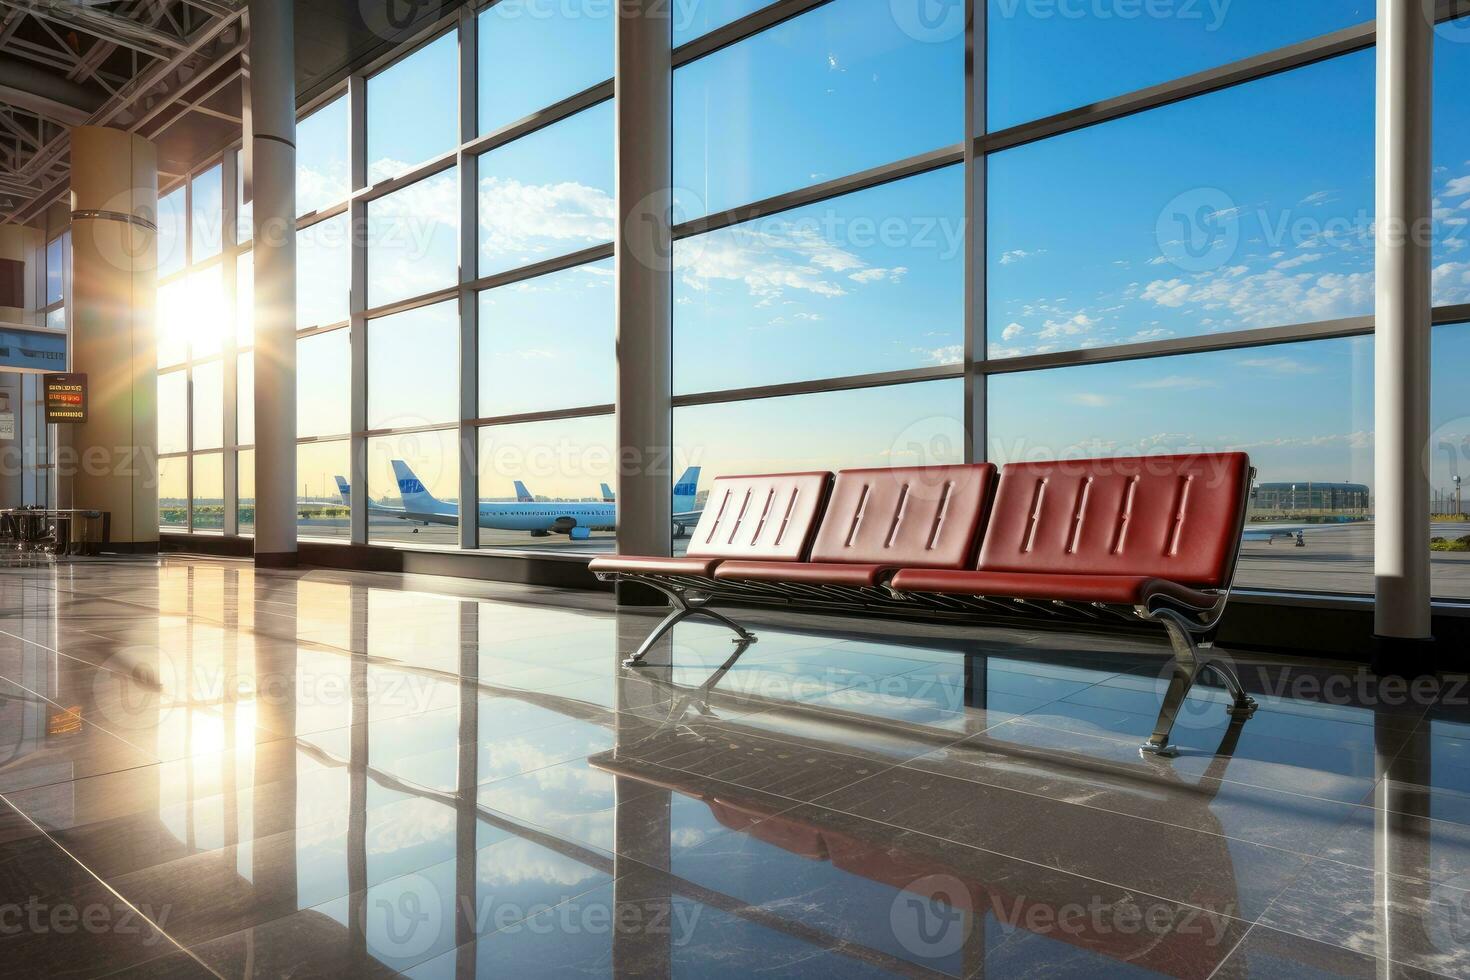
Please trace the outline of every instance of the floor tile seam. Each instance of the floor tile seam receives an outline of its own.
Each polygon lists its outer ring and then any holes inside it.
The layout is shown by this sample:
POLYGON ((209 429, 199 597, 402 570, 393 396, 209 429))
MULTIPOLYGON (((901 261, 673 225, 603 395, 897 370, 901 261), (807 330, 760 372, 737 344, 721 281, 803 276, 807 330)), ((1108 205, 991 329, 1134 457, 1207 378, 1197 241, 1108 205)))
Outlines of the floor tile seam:
POLYGON ((1102 885, 1135 895, 1142 895, 1205 914, 1221 916, 1242 924, 1249 924, 1258 920, 1206 908, 1186 901, 1155 894, 1136 887, 1123 884, 1010 853, 891 823, 887 821, 814 802, 813 805, 905 833, 913 834, 1026 865, 1070 876, 1083 882, 1102 885))
MULTIPOLYGON (((129 748, 151 758, 158 763, 167 761, 142 748, 111 729, 100 724, 90 718, 84 718, 71 706, 63 705, 49 697, 19 682, 9 678, 0 678, 58 710, 74 716, 79 720, 129 748)), ((141 768, 135 765, 122 768, 141 768)), ((59 782, 68 782, 73 780, 69 779, 59 782)))
MULTIPOLYGON (((1226 783, 1322 802, 1347 802, 1326 797, 1249 782, 1229 776, 1212 776, 1203 778, 1211 778, 1226 783)), ((1065 729, 1054 728, 1027 720, 1026 716, 1017 716, 1013 722, 1053 733, 1077 735, 1084 738, 1097 738, 1117 745, 1133 747, 1133 742, 1102 734, 1080 733, 1065 729)), ((1124 772, 1132 771, 1122 762, 1100 758, 1093 761, 1098 764, 1124 772)), ((1341 776, 1346 779, 1360 780, 1371 787, 1378 779, 1369 777, 1341 776)), ((1185 757, 1202 759, 1206 755, 1202 750, 1198 755, 1190 754, 1185 757)), ((1368 799, 1373 794, 1369 790, 1361 799, 1368 799)), ((1285 765, 1280 763, 1261 762, 1265 765, 1285 765)), ((1325 770, 1311 770, 1315 772, 1325 772, 1325 770)))
POLYGON ((1380 965, 1385 964, 1402 966, 1427 976, 1449 980, 1465 980, 1460 976, 1442 973, 1436 970, 1392 956, 1387 956, 1363 951, 1333 940, 1277 927, 1265 922, 1265 912, 1253 925, 1251 931, 1259 930, 1264 933, 1273 933, 1277 935, 1317 943, 1369 959, 1380 965))
POLYGON ((35 821, 8 800, 3 801, 16 814, 28 823, 52 846, 104 890, 128 908, 168 942, 193 960, 210 974, 223 980, 223 976, 209 967, 149 916, 144 914, 135 904, 120 893, 105 879, 94 871, 35 821))
MULTIPOLYGON (((1302 859, 1306 864, 1319 859, 1317 855, 1250 839, 1201 829, 1163 819, 1154 818, 1091 804, 1057 799, 1043 794, 987 782, 958 775, 915 769, 907 763, 902 763, 857 781, 861 782, 883 775, 895 769, 904 769, 921 774, 952 778, 985 786, 995 790, 1047 801, 1051 803, 1104 813, 1130 820, 1169 827, 1189 833, 1199 834, 1220 840, 1244 844, 1302 859)), ((851 815, 873 819, 857 812, 843 810, 851 815)), ((850 784, 832 792, 840 792, 851 788, 850 784)), ((1345 862, 1333 862, 1350 867, 1356 867, 1345 862)))

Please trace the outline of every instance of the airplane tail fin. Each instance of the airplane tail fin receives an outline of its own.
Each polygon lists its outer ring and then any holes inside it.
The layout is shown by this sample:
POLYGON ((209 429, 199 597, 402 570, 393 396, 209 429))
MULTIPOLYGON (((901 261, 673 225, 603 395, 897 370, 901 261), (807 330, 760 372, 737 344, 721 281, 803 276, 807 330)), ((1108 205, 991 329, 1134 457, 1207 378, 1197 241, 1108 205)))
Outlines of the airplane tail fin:
POLYGON ((429 492, 407 464, 403 460, 393 459, 391 463, 404 507, 407 511, 419 513, 437 513, 444 509, 443 504, 429 492))
POLYGON ((526 503, 534 502, 534 497, 522 481, 516 480, 514 484, 517 502, 526 503))
POLYGON ((610 485, 604 482, 601 485, 602 498, 604 502, 609 503, 615 502, 615 495, 610 485))
POLYGON ((350 486, 347 480, 341 475, 336 475, 335 478, 342 504, 346 506, 351 506, 350 493, 350 486))
POLYGON ((694 509, 698 488, 698 483, 701 467, 695 466, 687 469, 675 484, 673 490, 673 512, 678 513, 686 513, 694 509))

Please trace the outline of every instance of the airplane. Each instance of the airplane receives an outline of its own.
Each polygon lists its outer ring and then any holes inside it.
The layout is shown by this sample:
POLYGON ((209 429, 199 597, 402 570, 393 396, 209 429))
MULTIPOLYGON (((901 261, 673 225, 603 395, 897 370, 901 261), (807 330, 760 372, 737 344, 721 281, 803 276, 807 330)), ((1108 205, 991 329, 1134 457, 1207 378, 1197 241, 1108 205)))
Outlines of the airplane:
MULTIPOLYGON (((482 501, 477 504, 477 526, 488 529, 526 531, 540 537, 564 533, 573 540, 588 540, 593 530, 612 529, 616 522, 615 503, 603 501, 556 501, 538 502, 519 499, 515 502, 482 501)), ((456 525, 459 521, 459 504, 439 500, 428 491, 405 461, 391 460, 403 507, 388 507, 368 500, 368 514, 391 517, 416 523, 456 525)), ((699 521, 700 511, 694 510, 700 467, 689 467, 673 488, 675 536, 682 536, 699 521)), ((342 476, 336 476, 337 484, 344 503, 350 502, 350 486, 342 476)), ((517 481, 517 496, 530 496, 517 481)))
POLYGON ((535 502, 535 498, 521 480, 515 480, 514 485, 517 502, 526 503, 530 503, 535 502))

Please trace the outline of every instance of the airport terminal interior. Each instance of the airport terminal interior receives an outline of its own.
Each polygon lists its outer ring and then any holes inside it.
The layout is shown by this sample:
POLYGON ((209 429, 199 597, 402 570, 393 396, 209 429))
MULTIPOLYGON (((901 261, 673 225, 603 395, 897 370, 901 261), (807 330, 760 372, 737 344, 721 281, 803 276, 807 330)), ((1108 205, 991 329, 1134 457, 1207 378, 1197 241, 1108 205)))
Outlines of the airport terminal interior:
POLYGON ((1470 433, 1470 2, 1449 0, 0 0, 0 972, 7 976, 256 977, 1470 977, 1470 433))

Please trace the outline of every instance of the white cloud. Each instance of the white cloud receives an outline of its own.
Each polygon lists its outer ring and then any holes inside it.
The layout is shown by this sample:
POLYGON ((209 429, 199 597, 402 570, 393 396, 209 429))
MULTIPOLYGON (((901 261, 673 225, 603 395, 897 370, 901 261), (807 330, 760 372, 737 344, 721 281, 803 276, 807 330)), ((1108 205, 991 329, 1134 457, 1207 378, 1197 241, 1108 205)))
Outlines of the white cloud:
POLYGON ((1014 249, 1003 252, 1000 259, 1000 265, 1009 265, 1030 258, 1045 254, 1046 250, 1044 249, 1029 251, 1021 249, 1014 249))
POLYGON ((1159 305, 1172 308, 1182 306, 1190 298, 1192 287, 1178 278, 1151 282, 1144 290, 1140 298, 1146 301, 1151 301, 1159 305))
POLYGON ((505 178, 491 177, 481 181, 479 194, 482 246, 494 253, 538 253, 566 243, 592 244, 612 240, 617 215, 613 199, 603 190, 574 182, 538 185, 505 178))
POLYGON ((846 281, 863 285, 879 282, 900 283, 909 272, 908 267, 872 268, 860 255, 831 243, 817 229, 801 224, 769 223, 761 227, 738 227, 700 239, 698 246, 680 255, 677 267, 681 281, 691 289, 704 291, 717 281, 742 282, 751 295, 766 303, 774 302, 790 291, 804 292, 830 298, 849 294, 842 280, 831 278, 831 274, 842 274, 846 281))
POLYGON ((1219 386, 1212 380, 1191 376, 1179 375, 1170 375, 1154 380, 1137 383, 1132 387, 1147 390, 1194 390, 1219 386))
POLYGON ((1290 259, 1287 259, 1276 264, 1275 268, 1279 270, 1286 270, 1321 260, 1325 256, 1320 252, 1304 252, 1290 259))
POLYGON ((1470 302, 1470 262, 1447 262, 1434 267, 1432 275, 1432 297, 1435 304, 1445 304, 1470 302))
POLYGON ((1076 404, 1088 407, 1103 407, 1113 403, 1114 399, 1101 394, 1086 392, 1079 392, 1070 396, 1070 400, 1076 404))
POLYGON ((1470 195, 1470 175, 1455 178, 1448 182, 1444 191, 1444 196, 1451 197, 1458 197, 1470 195))
POLYGON ((1020 323, 1012 322, 1004 328, 1001 335, 1003 340, 1008 341, 1014 340, 1025 332, 1025 328, 1020 323))
POLYGON ((1098 322, 1084 313, 1078 313, 1063 320, 1047 320, 1039 334, 1042 339, 1050 339, 1061 336, 1074 336, 1091 332, 1098 322))
POLYGON ((1246 358, 1237 362, 1238 366, 1254 370, 1259 370, 1277 374, 1299 374, 1316 373, 1320 370, 1316 367, 1285 356, 1246 358))
POLYGON ((1168 308, 1196 305, 1208 310, 1228 313, 1231 321, 1250 326, 1329 319, 1361 313, 1374 303, 1372 272, 1315 274, 1307 273, 1286 274, 1277 268, 1245 277, 1217 274, 1188 282, 1178 278, 1151 282, 1140 294, 1140 298, 1168 308))
POLYGON ((963 345, 955 344, 931 349, 917 348, 912 348, 911 353, 922 353, 929 362, 936 364, 950 364, 962 361, 964 356, 963 345))
POLYGON ((908 272, 907 267, 900 266, 891 269, 879 268, 866 269, 850 274, 847 278, 860 283, 869 283, 881 281, 900 282, 908 272))

